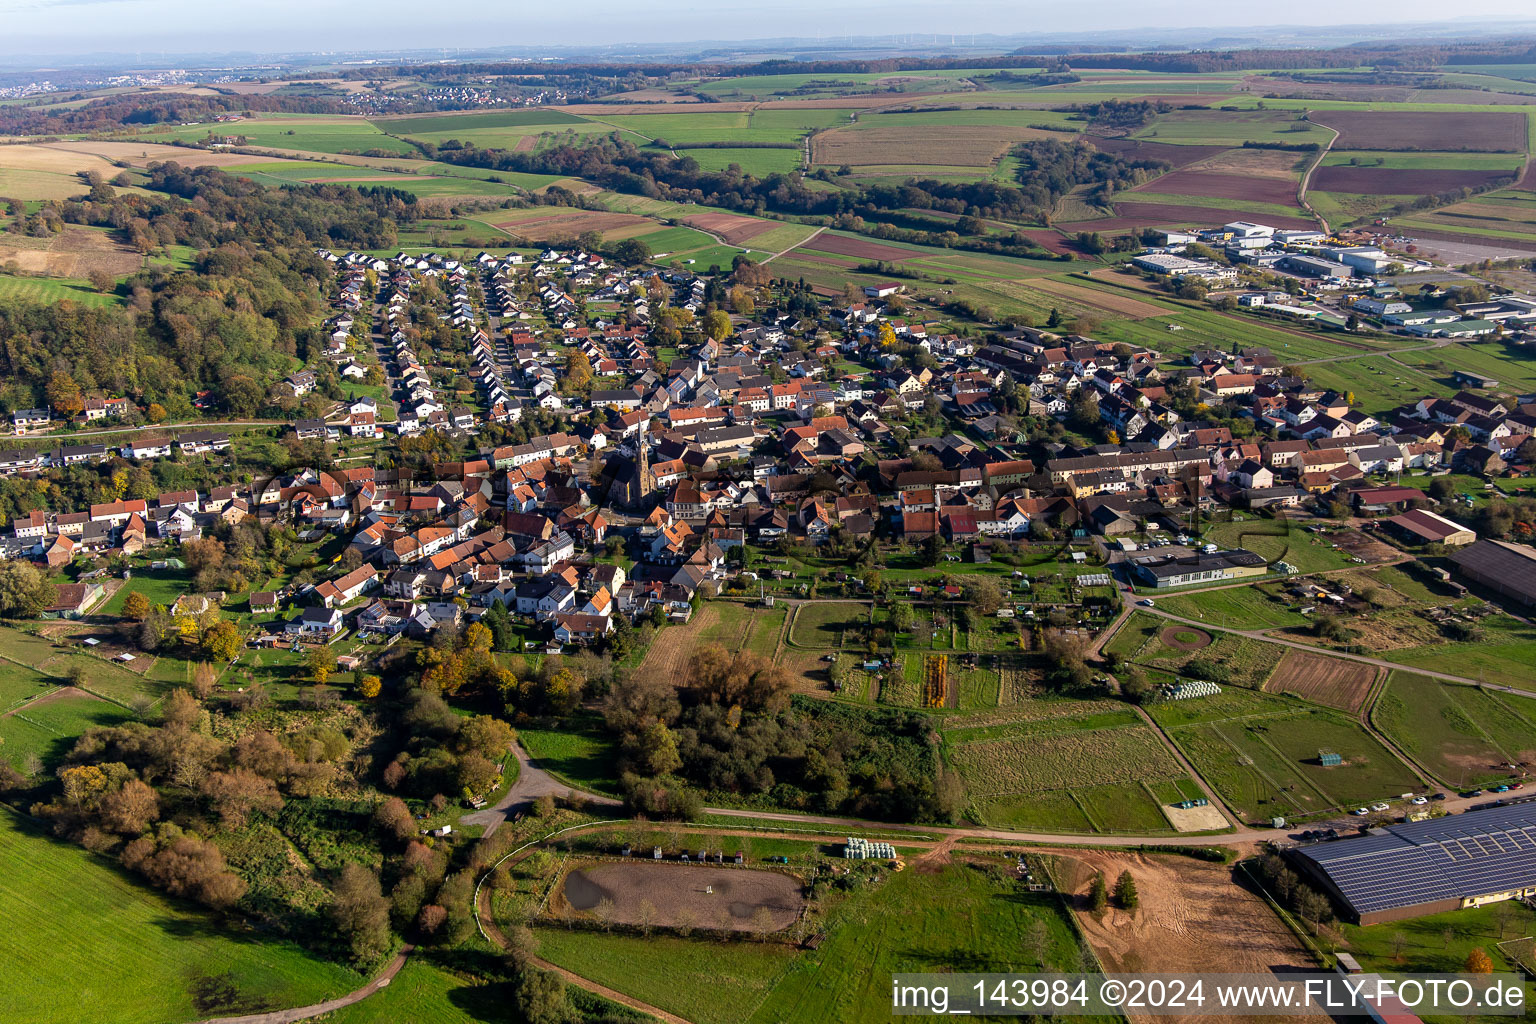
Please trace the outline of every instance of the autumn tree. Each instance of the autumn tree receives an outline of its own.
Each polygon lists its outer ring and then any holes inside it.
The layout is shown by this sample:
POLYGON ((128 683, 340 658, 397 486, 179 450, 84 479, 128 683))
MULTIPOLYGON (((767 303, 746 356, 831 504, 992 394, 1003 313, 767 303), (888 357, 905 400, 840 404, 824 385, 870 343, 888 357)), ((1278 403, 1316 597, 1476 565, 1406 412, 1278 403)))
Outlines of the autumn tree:
POLYGON ((702 324, 705 334, 710 338, 717 341, 722 340, 730 334, 732 326, 729 314, 720 309, 714 309, 705 314, 702 324))
POLYGON ((204 633, 201 640, 200 647, 207 657, 215 661, 227 663, 233 660, 240 651, 242 639, 239 629, 229 620, 220 620, 204 633))
POLYGON ((381 691, 382 685, 380 676, 373 674, 365 674, 358 681, 359 694, 366 699, 372 699, 378 697, 381 691))
POLYGON ((310 649, 306 656, 306 668, 310 679, 318 686, 323 686, 328 679, 334 665, 334 658, 324 646, 318 646, 310 649))
POLYGON ((0 618, 33 618, 57 602, 57 589, 36 566, 29 562, 13 559, 0 562, 0 618))
POLYGON ((110 831, 125 835, 140 835, 160 816, 158 795, 154 789, 140 780, 131 778, 116 792, 104 796, 99 805, 99 813, 102 826, 110 831))
POLYGON ((674 735, 664 722, 657 718, 639 735, 636 759, 641 769, 650 776, 660 776, 669 774, 679 769, 682 764, 674 735))
POLYGON ((133 591, 125 598, 122 610, 124 617, 132 621, 141 622, 149 615, 151 608, 149 600, 142 592, 133 591))
POLYGON ((412 838, 417 833, 415 820, 405 802, 398 797, 388 797, 379 803, 374 813, 374 823, 384 835, 402 841, 412 838))
POLYGON ((1464 964, 1464 969, 1467 973, 1482 974, 1492 973, 1494 966, 1489 956, 1480 946, 1471 950, 1464 964))
POLYGON ((252 772, 238 769, 228 772, 212 772, 203 780, 200 791, 227 828, 242 828, 252 812, 274 813, 282 808, 284 802, 272 780, 252 772))
POLYGON ((711 645, 697 650, 688 662, 686 684, 703 699, 724 706, 736 705, 746 709, 779 709, 787 704, 792 682, 787 672, 781 665, 761 655, 746 651, 731 653, 718 645, 711 645))
POLYGON ((47 397, 50 405, 55 413, 66 418, 72 418, 83 412, 84 402, 80 387, 67 371, 60 370, 53 373, 47 383, 47 397))
POLYGON ((519 1017, 531 1024, 558 1024, 568 1018, 564 983, 555 973, 525 966, 519 972, 513 995, 513 1002, 519 1017))
POLYGON ((506 756, 515 736, 515 732, 506 722, 489 715, 475 715, 464 720, 455 738, 455 748, 462 753, 475 752, 485 758, 494 760, 506 756))
POLYGON ((148 837, 133 840, 123 849, 122 860, 125 866, 142 874, 153 884, 174 895, 190 898, 219 909, 230 907, 243 896, 246 888, 244 881, 228 870, 222 854, 215 844, 190 835, 181 835, 160 846, 148 837))
POLYGON ((591 389, 594 377, 591 361, 584 351, 573 347, 567 354, 562 390, 569 394, 584 394, 591 389))

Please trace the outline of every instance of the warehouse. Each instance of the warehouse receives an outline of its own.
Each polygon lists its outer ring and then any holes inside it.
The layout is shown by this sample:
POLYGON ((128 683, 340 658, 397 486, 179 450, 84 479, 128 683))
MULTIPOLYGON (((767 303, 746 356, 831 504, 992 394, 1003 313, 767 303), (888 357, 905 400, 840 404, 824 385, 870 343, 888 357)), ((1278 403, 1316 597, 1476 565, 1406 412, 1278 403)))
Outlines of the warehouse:
POLYGON ((1228 551, 1200 552, 1182 556, 1149 556, 1133 561, 1133 571, 1140 581, 1159 589, 1252 576, 1264 575, 1269 567, 1262 557, 1244 549, 1233 549, 1228 551))
POLYGON ((1473 582, 1526 605, 1536 605, 1536 548, 1500 541, 1483 539, 1452 555, 1452 559, 1461 575, 1473 582))
POLYGON ((1471 811, 1458 815, 1373 829, 1367 835, 1298 848, 1291 855, 1297 867, 1339 904, 1346 916, 1365 926, 1536 895, 1536 803, 1471 811))
POLYGON ((1415 509, 1385 520, 1386 525, 1410 543, 1422 544, 1439 543, 1448 546, 1459 546, 1474 543, 1477 538, 1475 532, 1429 510, 1415 509))

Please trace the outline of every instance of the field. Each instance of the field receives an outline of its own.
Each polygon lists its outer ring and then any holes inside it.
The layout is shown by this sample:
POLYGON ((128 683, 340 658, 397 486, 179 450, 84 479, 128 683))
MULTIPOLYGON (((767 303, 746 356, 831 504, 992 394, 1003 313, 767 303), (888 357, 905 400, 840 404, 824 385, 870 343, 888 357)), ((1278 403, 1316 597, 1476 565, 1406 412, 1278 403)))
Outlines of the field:
POLYGON ((870 614, 870 606, 858 603, 841 603, 819 602, 797 606, 788 641, 798 646, 809 648, 837 648, 843 646, 845 630, 855 625, 867 622, 870 614))
POLYGON ((1137 886, 1140 905, 1134 913, 1112 908, 1101 914, 1078 912, 1077 919, 1088 941, 1107 971, 1132 973, 1152 971, 1178 973, 1222 971, 1264 973, 1290 966, 1310 968, 1312 961, 1295 936, 1259 895, 1233 882, 1232 867, 1175 855, 1138 854, 1129 852, 1080 850, 1054 857, 1053 871, 1063 891, 1085 895, 1096 872, 1111 880, 1128 870, 1137 886))
POLYGON ((518 731, 519 742, 540 767, 559 780, 575 787, 600 792, 615 792, 619 786, 615 777, 617 753, 613 739, 600 720, 594 716, 577 718, 562 725, 558 730, 523 726, 518 731))
MULTIPOLYGON (((385 134, 368 121, 355 117, 275 115, 216 126, 217 133, 245 136, 250 146, 334 154, 361 154, 379 152, 385 155, 417 156, 419 152, 408 143, 385 134)), ((143 136, 152 142, 179 139, 187 141, 201 140, 215 131, 215 127, 206 124, 171 128, 156 128, 143 136)))
POLYGON ((1370 666, 1291 649, 1283 658, 1265 685, 1265 689, 1274 692, 1292 693, 1305 699, 1348 711, 1357 711, 1364 703, 1377 676, 1377 670, 1370 666))
POLYGON ((582 123, 585 119, 563 111, 551 109, 529 109, 484 113, 449 114, 438 116, 412 116, 374 119, 371 123, 379 130, 392 135, 410 135, 503 127, 582 123))
POLYGON ((6 1016, 34 1024, 61 1024, 83 1020, 108 1020, 122 1024, 154 1024, 312 1003, 350 991, 362 982, 356 974, 310 956, 296 946, 250 934, 235 937, 223 930, 215 917, 163 898, 103 860, 75 846, 45 838, 8 811, 0 809, 0 869, 7 881, 0 889, 0 918, 9 924, 0 937, 0 960, 7 964, 6 1016), (233 1000, 210 1001, 209 995, 225 982, 238 994, 233 1000))
POLYGON ((1206 645, 1201 639, 1202 631, 1174 624, 1138 611, 1130 617, 1106 648, 1127 660, 1176 673, 1190 673, 1196 664, 1204 667, 1203 675, 1215 670, 1222 684, 1262 689, 1284 652, 1278 645, 1229 633, 1213 633, 1214 640, 1206 645))
POLYGON ((1104 288, 1087 286, 1071 281, 1065 281, 1053 278, 1029 278, 1019 282, 1022 286, 1042 292, 1049 296, 1058 296, 1100 310, 1109 315, 1140 319, 1168 315, 1169 309, 1131 295, 1104 288))
POLYGON ((54 304, 67 300, 90 306, 110 305, 120 301, 117 296, 98 291, 88 281, 64 279, 52 277, 32 277, 0 274, 0 299, 13 299, 42 304, 54 304))
POLYGON ((1232 199, 1271 204, 1288 208, 1295 206, 1297 181, 1280 178, 1257 177, 1245 174, 1215 172, 1199 170, 1179 170, 1157 178, 1133 191, 1132 195, 1149 192, 1181 196, 1195 196, 1214 199, 1232 199))
POLYGON ((1401 794, 1421 785, 1412 772, 1357 723, 1334 713, 1305 707, 1288 700, 1228 691, 1215 698, 1201 698, 1155 706, 1151 712, 1194 765, 1228 805, 1252 821, 1278 816, 1291 817, 1344 809, 1401 794), (1343 765, 1324 767, 1319 763, 1322 749, 1340 753, 1343 765))
POLYGON ((1331 192, 1373 194, 1433 194, 1460 188, 1480 188, 1511 177, 1511 172, 1494 170, 1438 169, 1414 169, 1337 165, 1320 167, 1312 176, 1308 187, 1331 192))
POLYGON ((614 936, 588 931, 539 928, 539 955, 563 967, 700 1024, 814 1024, 829 1020, 873 1020, 889 1014, 888 975, 898 971, 950 970, 962 963, 972 970, 1075 970, 1080 956, 1070 923, 1055 896, 1020 893, 1014 883, 957 856, 887 875, 880 883, 860 887, 830 911, 818 949, 797 951, 778 944, 733 943, 726 945, 671 936, 614 936), (1034 948, 1018 939, 1039 931, 1045 963, 1035 960, 1034 948))
POLYGON ((1372 715, 1376 726, 1445 784, 1457 787, 1490 783, 1508 776, 1507 762, 1536 761, 1536 702, 1473 687, 1445 683, 1405 671, 1395 671, 1389 676, 1388 686, 1372 715))
POLYGON ((10 233, 0 234, 0 268, 61 278, 84 279, 93 271, 100 270, 117 277, 127 276, 140 268, 141 256, 117 243, 103 230, 72 226, 57 235, 36 238, 10 233))
POLYGON ((1447 140, 1456 140, 1462 150, 1487 152, 1526 152, 1526 119, 1523 114, 1492 112, 1323 110, 1313 112, 1310 119, 1341 132, 1337 145, 1344 150, 1416 150, 1445 151, 1447 140))
POLYGON ((1383 656, 1407 667, 1418 667, 1477 679, 1484 682, 1517 686, 1527 685, 1531 682, 1530 666, 1536 662, 1536 625, 1503 616, 1491 616, 1480 620, 1476 640, 1464 642, 1449 642, 1437 635, 1385 652, 1383 656))
POLYGON ((1057 137, 1059 133, 1010 126, 938 124, 919 126, 904 126, 879 123, 869 126, 862 124, 856 127, 820 132, 811 139, 812 164, 835 167, 845 164, 856 167, 875 165, 924 165, 948 167, 989 167, 1013 146, 1028 139, 1057 137))
MULTIPOLYGON (((24 770, 33 756, 45 771, 51 771, 74 745, 75 739, 89 727, 120 725, 134 717, 127 709, 72 688, 61 688, 0 717, 0 756, 18 770, 24 770)), ((41 678, 15 666, 7 666, 5 672, 8 677, 7 691, 22 682, 31 683, 41 678)))
POLYGON ((1112 711, 1081 718, 1058 718, 976 729, 956 728, 944 732, 946 757, 966 784, 977 819, 994 827, 1108 831, 1161 830, 1169 827, 1145 783, 1185 778, 1185 772, 1156 735, 1127 711, 1112 711))
POLYGON ((1137 133, 1137 138, 1165 144, 1211 146, 1216 145, 1237 147, 1246 141, 1263 141, 1293 144, 1326 141, 1327 133, 1300 119, 1295 112, 1250 110, 1240 111, 1210 110, 1178 110, 1159 117, 1153 124, 1137 133))
POLYGON ((629 926, 702 927, 741 932, 780 932, 794 923, 805 903, 800 880, 784 872, 722 866, 688 865, 670 861, 657 862, 638 859, 632 862, 604 863, 579 867, 566 874, 551 901, 550 911, 558 916, 567 908, 596 919, 629 926))

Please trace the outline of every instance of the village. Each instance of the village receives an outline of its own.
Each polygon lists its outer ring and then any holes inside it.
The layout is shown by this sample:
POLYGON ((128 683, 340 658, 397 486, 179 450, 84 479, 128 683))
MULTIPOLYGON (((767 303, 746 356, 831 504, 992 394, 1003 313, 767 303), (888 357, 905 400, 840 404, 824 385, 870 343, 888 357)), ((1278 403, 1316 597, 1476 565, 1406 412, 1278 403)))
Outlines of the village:
MULTIPOLYGON (((902 284, 869 286, 818 308, 763 318, 712 312, 724 289, 717 278, 620 266, 594 253, 548 249, 536 256, 483 254, 463 262, 433 254, 319 254, 336 268, 335 312, 327 326, 326 365, 292 374, 278 386, 299 400, 317 387, 317 371, 383 386, 335 404, 329 418, 296 420, 291 433, 303 443, 444 437, 431 462, 304 469, 265 480, 16 518, 4 553, 60 571, 78 560, 149 553, 223 532, 246 517, 289 524, 304 538, 343 537, 356 568, 290 592, 253 594, 250 603, 294 609, 284 629, 246 638, 253 644, 330 641, 348 632, 425 635, 447 623, 458 629, 497 604, 541 630, 550 650, 603 643, 619 618, 686 621, 697 601, 747 570, 747 552, 835 549, 880 565, 904 550, 928 565, 1076 544, 1066 570, 1108 566, 1127 585, 1157 589, 1297 570, 1295 566, 1201 537, 1202 525, 1244 514, 1332 520, 1382 516, 1383 535, 1415 544, 1470 544, 1476 534, 1426 507, 1429 474, 1521 475, 1532 462, 1536 399, 1492 397, 1493 381, 1465 374, 1463 391, 1370 415, 1263 348, 1200 349, 1175 360, 1149 348, 1031 327, 939 334, 909 314, 902 284), (478 437, 522 423, 528 441, 484 447, 478 437)), ((8 450, 0 473, 25 476, 82 463, 219 455, 231 446, 227 432, 192 430, 141 435, 127 442, 8 450)), ((1317 241, 1239 222, 1200 236, 1167 235, 1170 249, 1226 240, 1237 257, 1317 241)), ((1174 277, 1203 273, 1188 257, 1152 252, 1132 262, 1174 277)), ((124 398, 86 400, 82 423, 122 417, 124 398)), ((71 585, 50 615, 89 612, 91 589, 71 585)), ((1398 323, 1405 316, 1375 288, 1352 303, 1398 323)), ((15 413, 17 435, 49 427, 48 410, 15 413)), ((1467 315, 1498 316, 1487 302, 1467 315)), ((1530 312, 1505 301, 1516 321, 1530 312)))

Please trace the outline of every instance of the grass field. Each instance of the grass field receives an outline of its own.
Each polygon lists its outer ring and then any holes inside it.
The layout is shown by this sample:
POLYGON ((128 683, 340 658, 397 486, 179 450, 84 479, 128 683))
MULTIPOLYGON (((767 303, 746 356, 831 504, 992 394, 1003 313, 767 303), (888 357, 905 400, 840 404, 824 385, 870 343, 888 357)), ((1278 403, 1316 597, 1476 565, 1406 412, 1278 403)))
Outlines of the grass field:
POLYGON ((1395 671, 1389 676, 1388 686, 1373 712, 1374 724, 1445 784, 1458 788, 1491 783, 1508 776, 1508 771, 1498 766, 1514 760, 1529 760, 1536 755, 1536 702, 1504 694, 1439 681, 1405 671, 1395 671))
POLYGON ((119 304, 122 300, 118 295, 99 292, 88 281, 68 279, 26 277, 0 273, 0 300, 13 299, 36 304, 52 305, 66 300, 76 302, 86 306, 105 306, 119 304))
POLYGON ((1479 621, 1477 639, 1466 642, 1452 642, 1437 639, 1424 644, 1381 652, 1382 657, 1410 668, 1423 668, 1487 682, 1518 686, 1530 685, 1531 665, 1536 663, 1536 625, 1503 616, 1491 616, 1479 621))
POLYGON ((221 931, 212 916, 164 898, 134 881, 110 863, 74 846, 42 837, 9 811, 0 808, 0 869, 7 881, 0 889, 0 918, 9 924, 0 935, 0 960, 10 981, 27 983, 6 985, 6 1017, 31 1024, 70 1024, 83 1020, 113 1021, 122 1024, 161 1024, 258 1009, 303 1005, 342 994, 362 983, 357 974, 314 958, 293 945, 248 934, 237 937, 221 931), (200 1005, 193 994, 216 978, 229 982, 240 995, 238 1005, 200 1005))
POLYGON ((1346 808, 1399 795, 1421 785, 1412 772, 1355 721, 1336 713, 1310 708, 1289 699, 1227 690, 1218 696, 1153 707, 1152 712, 1178 746, 1227 803, 1251 821, 1277 816, 1292 817, 1346 808), (1319 750, 1339 752, 1345 763, 1325 768, 1319 762, 1319 750))
POLYGON ((823 943, 815 951, 796 951, 785 946, 744 943, 718 944, 667 936, 635 937, 539 928, 539 955, 575 972, 701 1024, 806 1024, 830 1020, 872 1020, 889 1013, 888 975, 897 971, 951 970, 961 962, 973 970, 1074 969, 1078 962, 1077 941, 1056 897, 1019 893, 1011 881, 998 881, 991 873, 958 861, 932 870, 909 869, 889 875, 883 883, 857 891, 832 911, 823 943), (1046 929, 1046 965, 1037 964, 1019 940, 1039 921, 1046 929))
POLYGON ((246 120, 227 126, 195 125, 165 129, 156 129, 142 137, 148 141, 199 140, 215 132, 245 136, 251 146, 298 150, 319 153, 368 153, 376 151, 407 156, 417 155, 417 150, 408 143, 385 134, 363 118, 335 117, 294 117, 290 115, 246 120))
POLYGON ((527 752, 543 768, 560 780, 577 787, 603 792, 617 792, 616 765, 617 751, 614 741, 596 715, 574 718, 557 730, 526 727, 518 729, 518 738, 527 752))
MULTIPOLYGON (((8 760, 13 768, 22 769, 30 757, 36 756, 46 771, 52 771, 74 745, 75 739, 89 727, 118 725, 134 717, 127 709, 104 700, 83 696, 50 700, 21 708, 0 719, 0 757, 8 760)), ((18 674, 14 666, 6 666, 7 676, 18 674)))

